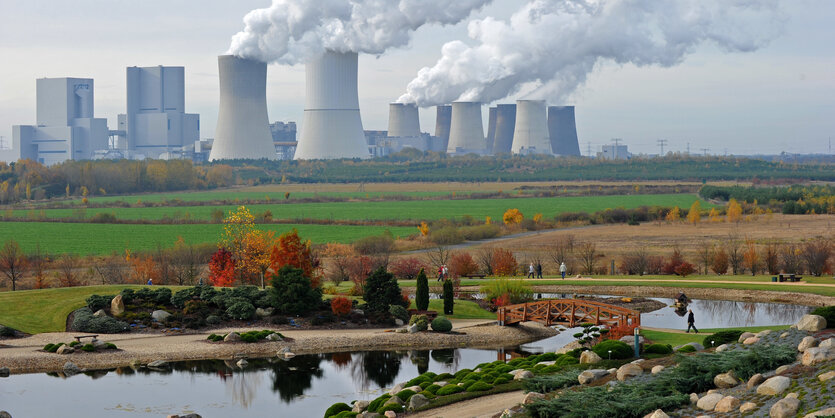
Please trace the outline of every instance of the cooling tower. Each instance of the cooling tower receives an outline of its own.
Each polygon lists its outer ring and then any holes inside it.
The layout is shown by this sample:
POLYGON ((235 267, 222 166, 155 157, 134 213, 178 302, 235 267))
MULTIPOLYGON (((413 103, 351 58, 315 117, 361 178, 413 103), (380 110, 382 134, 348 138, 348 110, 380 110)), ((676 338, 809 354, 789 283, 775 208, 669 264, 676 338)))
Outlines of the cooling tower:
POLYGON ((496 129, 492 152, 494 155, 502 153, 509 154, 511 150, 516 121, 516 104, 498 104, 496 108, 496 129))
POLYGON ((545 101, 539 100, 518 100, 517 105, 516 120, 512 146, 512 152, 515 154, 551 154, 551 145, 548 131, 547 114, 545 101))
POLYGON ((448 154, 485 153, 485 139, 480 102, 453 102, 452 109, 449 140, 447 151, 448 154))
POLYGON ((417 137, 421 136, 419 121, 419 115, 417 106, 415 104, 391 103, 389 116, 388 133, 388 137, 417 137))
POLYGON ((369 158, 369 152, 362 125, 359 108, 357 83, 358 77, 358 53, 341 53, 327 50, 322 56, 306 64, 306 91, 305 108, 301 133, 294 159, 327 159, 350 158, 369 158))
POLYGON ((486 140, 486 150, 488 154, 492 153, 493 146, 495 138, 495 131, 496 123, 497 111, 496 107, 489 107, 488 124, 488 128, 486 140))
POLYGON ((225 159, 276 159, 276 153, 269 127, 266 100, 266 83, 267 63, 241 58, 230 55, 218 56, 220 91, 219 113, 215 137, 209 159, 211 161, 225 159))
POLYGON ((440 149, 446 150, 449 140, 452 110, 452 107, 448 105, 437 105, 435 136, 441 138, 443 147, 440 149))
POLYGON ((572 156, 581 156, 575 121, 575 110, 574 106, 552 106, 548 108, 548 125, 553 153, 557 155, 572 156))

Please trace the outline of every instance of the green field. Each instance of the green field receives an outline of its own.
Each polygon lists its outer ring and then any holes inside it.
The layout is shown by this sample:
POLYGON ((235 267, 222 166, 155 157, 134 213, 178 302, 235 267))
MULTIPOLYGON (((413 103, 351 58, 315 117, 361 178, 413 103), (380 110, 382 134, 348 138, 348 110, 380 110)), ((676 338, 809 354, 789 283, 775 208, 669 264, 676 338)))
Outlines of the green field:
MULTIPOLYGON (((137 225, 125 224, 103 224, 40 222, 0 222, 0 237, 14 238, 26 252, 32 252, 39 242, 42 251, 49 254, 73 253, 79 255, 121 253, 128 248, 134 251, 153 250, 159 245, 165 248, 172 246, 180 236, 187 244, 195 244, 217 242, 224 226, 218 224, 137 225)), ((271 230, 281 233, 296 228, 303 239, 309 239, 314 243, 340 242, 348 243, 370 235, 378 235, 388 230, 395 236, 407 236, 417 233, 417 229, 412 227, 317 225, 269 224, 259 226, 265 230, 271 230)))
POLYGON ((640 331, 641 335, 655 343, 664 344, 668 344, 675 346, 686 344, 692 342, 702 343, 705 337, 712 334, 720 331, 733 330, 738 330, 756 333, 768 329, 776 331, 787 329, 791 326, 787 325, 776 325, 774 326, 738 327, 728 328, 723 328, 703 329, 698 334, 694 333, 677 333, 643 329, 640 331))
MULTIPOLYGON (((468 215, 481 220, 488 216, 498 221, 507 209, 518 208, 527 218, 541 212, 546 219, 567 212, 584 212, 591 213, 611 208, 634 208, 642 206, 656 206, 689 208, 695 200, 700 200, 703 208, 712 206, 691 194, 658 194, 654 195, 639 195, 488 199, 393 201, 372 201, 272 204, 247 205, 251 212, 257 213, 269 210, 275 219, 389 220, 429 220, 459 218, 468 215)), ((117 208, 19 210, 7 210, 3 214, 6 218, 29 219, 54 219, 89 218, 98 213, 114 214, 118 219, 133 220, 159 220, 165 217, 201 220, 211 220, 213 212, 219 209, 225 213, 236 208, 234 205, 216 206, 117 208)))

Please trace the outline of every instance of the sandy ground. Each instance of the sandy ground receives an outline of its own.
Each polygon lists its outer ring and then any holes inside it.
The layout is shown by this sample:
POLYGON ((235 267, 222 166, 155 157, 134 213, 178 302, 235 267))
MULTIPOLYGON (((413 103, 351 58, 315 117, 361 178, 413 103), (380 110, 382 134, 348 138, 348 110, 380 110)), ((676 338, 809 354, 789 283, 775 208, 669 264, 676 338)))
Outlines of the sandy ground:
MULTIPOLYGON (((280 331, 293 341, 248 343, 210 343, 205 339, 210 333, 187 334, 183 335, 133 334, 100 335, 99 339, 116 344, 120 350, 115 352, 89 353, 79 351, 69 355, 41 352, 42 347, 48 343, 69 342, 82 333, 44 333, 25 338, 2 341, 7 346, 0 349, 0 367, 8 367, 12 374, 57 371, 61 371, 65 362, 70 361, 83 369, 99 369, 125 366, 135 362, 145 364, 157 360, 167 361, 247 357, 266 357, 275 356, 278 350, 286 347, 292 352, 298 354, 350 351, 401 349, 434 349, 438 348, 514 346, 556 334, 555 330, 536 323, 528 323, 518 327, 499 327, 494 321, 476 320, 453 320, 454 330, 458 334, 440 334, 428 332, 416 334, 396 334, 390 329, 280 331)), ((211 331, 218 334, 229 332, 233 329, 211 331)), ((237 328, 233 331, 245 331, 249 329, 237 328)))
POLYGON ((514 406, 522 402, 525 396, 522 391, 516 391, 481 397, 413 414, 406 415, 411 418, 470 418, 474 417, 483 418, 489 418, 501 413, 506 409, 514 406))

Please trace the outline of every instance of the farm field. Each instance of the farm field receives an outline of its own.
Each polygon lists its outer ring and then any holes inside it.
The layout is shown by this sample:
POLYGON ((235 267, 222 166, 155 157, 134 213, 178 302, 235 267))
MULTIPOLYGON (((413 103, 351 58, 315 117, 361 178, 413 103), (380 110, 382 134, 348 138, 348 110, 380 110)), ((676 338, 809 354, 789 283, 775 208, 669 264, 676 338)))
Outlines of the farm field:
MULTIPOLYGON (((0 236, 14 238, 21 246, 25 252, 32 252, 39 243, 42 251, 49 254, 70 253, 80 255, 94 255, 109 254, 113 252, 122 253, 126 248, 135 251, 155 250, 158 245, 164 248, 171 247, 181 237, 188 244, 215 243, 222 232, 224 225, 216 224, 144 225, 120 224, 59 223, 55 222, 0 222, 0 236)), ((388 229, 395 237, 412 235, 418 231, 413 227, 318 225, 271 224, 259 226, 264 230, 271 230, 281 233, 296 228, 303 239, 308 239, 315 243, 339 242, 346 243, 371 235, 379 235, 388 229)))
MULTIPOLYGON (((712 205, 691 194, 672 194, 561 197, 485 199, 394 201, 364 201, 309 203, 267 204, 247 205, 252 214, 270 210, 274 219, 390 220, 429 220, 459 218, 469 215, 477 219, 483 219, 487 216, 499 221, 506 209, 517 208, 528 217, 541 212, 546 219, 565 212, 594 212, 616 207, 633 208, 641 206, 656 206, 689 208, 694 201, 699 200, 704 209, 712 205)), ((165 217, 208 221, 212 219, 212 213, 218 210, 225 212, 235 209, 234 205, 216 206, 109 208, 21 210, 6 210, 3 215, 8 219, 50 219, 89 218, 98 213, 114 214, 118 219, 133 220, 159 220, 165 217)))

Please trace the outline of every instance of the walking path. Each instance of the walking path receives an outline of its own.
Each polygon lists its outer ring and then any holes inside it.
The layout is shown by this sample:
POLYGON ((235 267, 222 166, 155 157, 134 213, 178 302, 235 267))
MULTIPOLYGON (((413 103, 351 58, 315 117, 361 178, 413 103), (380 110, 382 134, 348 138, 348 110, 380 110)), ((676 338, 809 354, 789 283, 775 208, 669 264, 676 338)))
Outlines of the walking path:
MULTIPOLYGON (((639 276, 625 276, 621 278, 568 277, 564 279, 568 284, 572 281, 586 281, 590 280, 604 282, 620 282, 633 280, 645 283, 697 283, 720 284, 734 284, 763 285, 796 286, 835 287, 835 283, 820 283, 796 282, 766 282, 752 281, 730 280, 715 280, 693 279, 643 279, 639 276)), ((540 279, 525 279, 535 283, 538 280, 561 280, 558 276, 540 279)))
POLYGON ((522 402, 525 395, 521 390, 493 395, 480 397, 417 413, 408 415, 409 418, 490 418, 501 413, 506 409, 514 406, 522 402))

